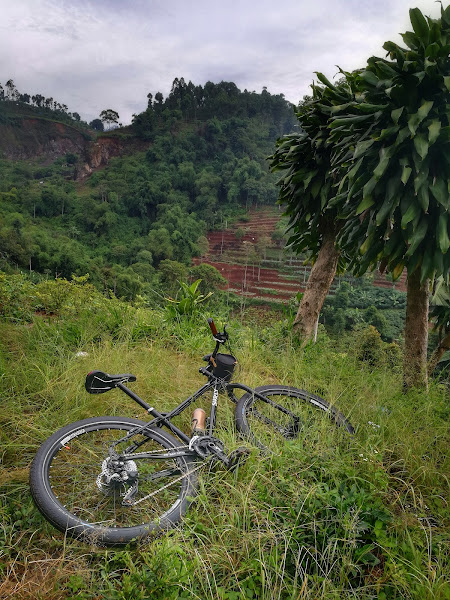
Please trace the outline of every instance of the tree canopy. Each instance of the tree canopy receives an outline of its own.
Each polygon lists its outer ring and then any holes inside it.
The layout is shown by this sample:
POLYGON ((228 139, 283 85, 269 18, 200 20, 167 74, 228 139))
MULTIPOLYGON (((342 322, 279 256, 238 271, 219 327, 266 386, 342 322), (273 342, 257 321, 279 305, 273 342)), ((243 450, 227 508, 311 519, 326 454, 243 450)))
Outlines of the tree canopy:
MULTIPOLYGON (((163 286, 164 278, 159 273, 161 264, 168 260, 187 265, 205 249, 205 230, 219 226, 232 215, 255 203, 274 203, 277 196, 275 177, 269 173, 266 158, 271 151, 277 136, 290 130, 295 124, 293 108, 282 96, 242 92, 233 84, 188 85, 178 78, 166 100, 159 92, 146 98, 147 109, 135 118, 132 126, 108 134, 128 141, 132 151, 117 158, 82 182, 74 182, 78 170, 82 170, 84 157, 71 152, 59 158, 52 164, 26 163, 0 160, 2 179, 0 183, 0 270, 24 269, 36 273, 63 276, 90 274, 90 280, 100 288, 128 298, 163 286), (183 94, 191 94, 195 88, 197 105, 180 101, 183 94)), ((0 104, 0 128, 3 114, 14 114, 15 131, 22 132, 20 114, 41 116, 45 127, 50 115, 49 109, 3 100, 0 104)), ((97 118, 90 126, 103 130, 103 122, 97 118)), ((74 126, 84 127, 75 117, 74 126)))
POLYGON ((272 163, 275 168, 287 170, 281 180, 280 200, 287 203, 291 224, 291 242, 294 248, 307 249, 314 255, 321 243, 317 225, 327 213, 333 221, 338 218, 336 245, 350 258, 349 267, 357 276, 377 267, 389 270, 396 279, 406 267, 408 274, 408 289, 405 372, 410 371, 408 385, 423 379, 425 371, 429 281, 440 275, 448 279, 450 272, 449 234, 450 184, 450 112, 448 103, 450 88, 450 8, 441 8, 441 19, 425 18, 419 9, 410 9, 412 30, 402 35, 407 48, 391 42, 385 42, 386 58, 370 57, 365 68, 352 73, 340 71, 344 80, 335 86, 319 73, 318 78, 324 87, 313 89, 313 98, 306 101, 297 114, 303 131, 280 141, 272 163))

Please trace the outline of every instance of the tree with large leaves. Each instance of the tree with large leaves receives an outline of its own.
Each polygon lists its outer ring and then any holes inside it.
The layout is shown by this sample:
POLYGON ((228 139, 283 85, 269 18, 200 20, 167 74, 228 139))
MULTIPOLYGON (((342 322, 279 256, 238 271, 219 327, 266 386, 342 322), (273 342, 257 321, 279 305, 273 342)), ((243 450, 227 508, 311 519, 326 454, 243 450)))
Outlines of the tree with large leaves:
POLYGON ((322 74, 318 73, 318 79, 323 85, 312 85, 313 96, 304 100, 299 106, 296 113, 300 127, 299 131, 281 138, 277 143, 276 151, 272 157, 271 167, 273 171, 282 171, 282 176, 278 183, 280 187, 279 202, 286 205, 286 213, 289 217, 289 225, 290 237, 287 244, 297 253, 306 253, 313 266, 294 324, 294 330, 305 343, 314 337, 321 308, 337 271, 340 253, 334 242, 342 223, 337 220, 337 210, 329 205, 335 194, 333 186, 336 181, 336 173, 332 172, 331 162, 332 152, 328 123, 334 108, 352 100, 351 91, 346 83, 336 86, 329 82, 322 74))
POLYGON ((346 169, 342 188, 335 201, 344 224, 339 233, 340 245, 354 257, 350 265, 358 276, 380 264, 397 278, 406 267, 408 274, 408 291, 405 336, 404 387, 426 383, 428 316, 428 300, 430 281, 441 274, 446 279, 450 272, 449 234, 450 186, 450 7, 442 10, 440 19, 425 18, 418 9, 410 9, 410 15, 413 31, 402 35, 406 49, 390 41, 384 44, 388 58, 370 58, 365 69, 355 74, 347 74, 347 79, 359 90, 355 100, 344 106, 330 120, 331 137, 335 150, 332 161, 342 171, 346 169))

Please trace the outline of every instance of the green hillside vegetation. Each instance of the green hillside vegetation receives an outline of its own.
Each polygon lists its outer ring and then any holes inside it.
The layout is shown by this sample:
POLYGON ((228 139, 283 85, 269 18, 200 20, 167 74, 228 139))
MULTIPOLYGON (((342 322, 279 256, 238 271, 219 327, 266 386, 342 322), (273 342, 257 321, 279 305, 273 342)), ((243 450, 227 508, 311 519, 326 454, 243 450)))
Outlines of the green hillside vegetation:
MULTIPOLYGON (((294 344, 289 327, 274 314, 264 322, 235 318, 211 296, 209 306, 198 302, 186 316, 175 310, 140 308, 103 295, 85 279, 32 282, 20 275, 0 276, 0 381, 2 402, 1 423, 0 512, 2 527, 0 542, 0 598, 60 600, 68 598, 122 600, 197 598, 204 600, 287 599, 422 600, 448 599, 448 383, 443 379, 431 382, 428 392, 415 390, 403 395, 399 350, 383 341, 373 327, 332 339, 320 327, 318 342, 301 350, 294 344), (94 397, 84 391, 84 376, 95 367, 110 372, 133 372, 138 378, 132 389, 162 410, 173 407, 205 381, 198 373, 201 357, 213 347, 205 317, 212 313, 220 324, 228 321, 233 349, 241 364, 236 379, 253 386, 277 382, 315 391, 340 408, 357 429, 353 438, 329 426, 303 432, 299 439, 287 443, 282 456, 261 457, 256 451, 237 475, 221 471, 202 474, 201 491, 181 526, 147 546, 118 551, 93 548, 66 539, 44 520, 32 503, 27 481, 29 465, 39 444, 59 427, 77 419, 104 414, 146 417, 142 410, 118 391, 94 397)), ((219 404, 220 435, 230 451, 242 444, 232 425, 233 408, 224 397, 219 404)), ((191 412, 180 422, 187 427, 191 412)))
MULTIPOLYGON (((107 168, 95 172, 85 181, 77 180, 86 156, 70 152, 54 160, 0 160, 0 250, 0 267, 7 272, 26 269, 35 274, 67 277, 89 273, 91 281, 100 289, 110 290, 118 297, 131 300, 161 287, 161 278, 158 272, 162 260, 172 260, 187 265, 204 247, 206 229, 215 227, 255 203, 275 203, 277 196, 274 175, 268 173, 266 158, 272 150, 276 138, 295 127, 292 107, 282 95, 274 96, 265 90, 260 94, 239 90, 233 83, 207 84, 203 87, 176 79, 167 98, 158 93, 153 101, 150 93, 147 110, 135 116, 131 126, 99 134, 96 141, 101 142, 103 135, 129 145, 129 154, 111 160, 107 168)), ((23 120, 34 114, 39 120, 51 118, 82 130, 86 138, 92 138, 94 131, 63 110, 53 110, 54 102, 31 106, 33 96, 9 93, 0 98, 0 127, 8 123, 8 135, 17 137, 10 144, 24 139, 23 120)))
MULTIPOLYGON (((271 153, 277 137, 294 128, 296 120, 291 105, 281 96, 274 96, 268 93, 240 92, 233 83, 210 84, 195 86, 176 79, 171 92, 165 101, 159 93, 150 98, 145 112, 135 116, 131 126, 98 133, 53 101, 38 96, 39 105, 24 93, 0 100, 0 126, 11 136, 0 143, 2 149, 20 144, 32 152, 33 144, 43 143, 55 134, 55 128, 61 124, 65 127, 60 136, 78 136, 75 143, 115 139, 126 146, 125 156, 111 159, 106 168, 98 169, 87 179, 77 179, 86 154, 69 152, 54 160, 47 157, 24 160, 0 160, 0 269, 7 273, 24 272, 35 282, 44 279, 80 277, 89 274, 89 282, 110 296, 159 306, 167 295, 176 295, 180 281, 202 279, 205 293, 225 283, 217 271, 204 265, 191 267, 191 258, 207 250, 206 231, 223 225, 234 218, 245 219, 246 210, 253 204, 275 204, 277 197, 276 176, 268 172, 266 157, 271 153), (23 127, 25 119, 33 119, 33 127, 23 127)), ((335 315, 333 299, 328 300, 322 319, 328 329, 337 334, 361 322, 373 324, 388 342, 399 338, 403 328, 404 302, 397 305, 393 314, 387 314, 389 292, 379 291, 386 301, 379 306, 366 290, 366 306, 351 305, 335 315), (384 314, 365 313, 373 305, 384 314)), ((283 237, 282 226, 275 232, 283 237)))

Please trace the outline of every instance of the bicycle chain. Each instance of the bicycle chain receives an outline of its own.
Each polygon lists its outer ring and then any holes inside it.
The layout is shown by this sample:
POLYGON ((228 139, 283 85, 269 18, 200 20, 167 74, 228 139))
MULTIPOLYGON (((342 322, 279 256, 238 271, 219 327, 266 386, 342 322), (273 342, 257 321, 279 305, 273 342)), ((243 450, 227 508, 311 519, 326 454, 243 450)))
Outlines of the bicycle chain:
POLYGON ((201 468, 202 468, 210 461, 212 457, 208 458, 210 459, 205 460, 196 467, 170 482, 161 488, 133 502, 132 507, 150 498, 163 491, 169 487, 174 484, 195 472, 201 468))

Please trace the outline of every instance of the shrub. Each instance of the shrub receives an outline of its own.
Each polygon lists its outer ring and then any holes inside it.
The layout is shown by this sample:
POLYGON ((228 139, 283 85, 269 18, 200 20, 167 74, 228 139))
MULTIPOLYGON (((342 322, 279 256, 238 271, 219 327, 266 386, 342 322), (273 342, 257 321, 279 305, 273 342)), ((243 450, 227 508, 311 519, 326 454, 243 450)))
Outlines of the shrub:
POLYGON ((206 295, 202 294, 198 288, 202 280, 199 279, 190 285, 180 281, 180 288, 175 299, 167 298, 166 312, 170 319, 176 318, 182 316, 192 317, 198 315, 202 304, 213 294, 210 292, 206 295))
POLYGON ((383 344, 380 333, 377 330, 373 325, 370 325, 362 329, 358 328, 355 328, 355 342, 354 349, 357 359, 362 362, 366 363, 372 367, 379 366, 384 362, 383 344))
POLYGON ((211 291, 213 292, 217 291, 220 287, 226 285, 227 281, 215 267, 205 263, 190 268, 190 279, 195 280, 200 279, 199 290, 202 294, 206 294, 211 291))
POLYGON ((16 322, 25 321, 30 321, 37 302, 35 286, 23 275, 7 275, 4 273, 0 273, 0 318, 16 322))
POLYGON ((103 296, 92 285, 87 283, 89 275, 81 277, 73 277, 72 282, 65 279, 47 280, 36 285, 36 296, 39 302, 40 308, 49 314, 74 314, 82 308, 87 306, 95 299, 103 299, 103 296))

